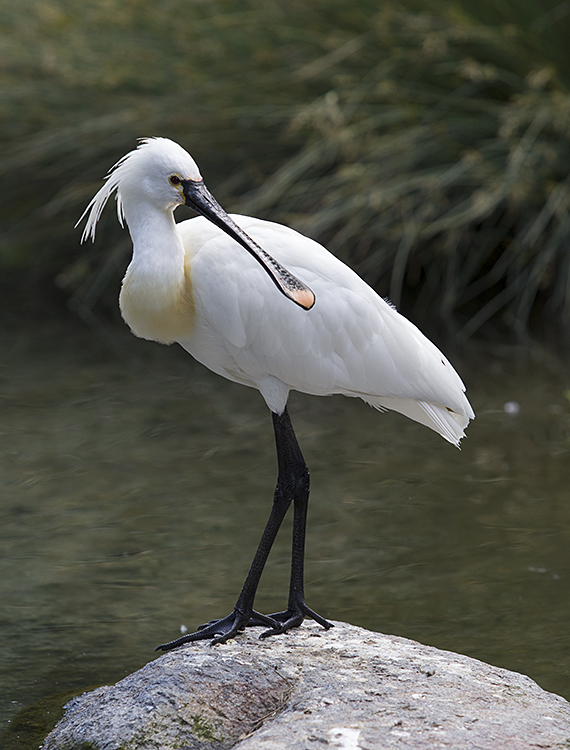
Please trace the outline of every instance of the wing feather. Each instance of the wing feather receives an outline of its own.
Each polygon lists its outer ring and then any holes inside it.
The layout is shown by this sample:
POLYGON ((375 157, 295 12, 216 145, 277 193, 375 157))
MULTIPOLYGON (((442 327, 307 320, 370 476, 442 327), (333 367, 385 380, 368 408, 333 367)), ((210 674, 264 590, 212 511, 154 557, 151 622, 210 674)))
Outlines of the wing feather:
MULTIPOLYGON (((278 379, 287 388, 318 395, 337 393, 359 397, 377 408, 396 410, 435 430, 456 445, 473 413, 465 396, 463 383, 445 357, 416 327, 376 294, 362 279, 317 243, 285 227, 249 217, 233 216, 234 220, 268 252, 316 293, 316 303, 310 311, 303 310, 284 297, 259 265, 236 243, 220 232, 210 230, 202 244, 186 241, 192 252, 190 263, 194 293, 201 316, 194 339, 181 343, 208 367, 227 376, 258 388, 264 393, 264 378, 278 379), (200 344, 204 336, 218 340, 214 359, 200 344)), ((190 231, 187 225, 201 220, 194 219, 183 223, 185 235, 190 231)))

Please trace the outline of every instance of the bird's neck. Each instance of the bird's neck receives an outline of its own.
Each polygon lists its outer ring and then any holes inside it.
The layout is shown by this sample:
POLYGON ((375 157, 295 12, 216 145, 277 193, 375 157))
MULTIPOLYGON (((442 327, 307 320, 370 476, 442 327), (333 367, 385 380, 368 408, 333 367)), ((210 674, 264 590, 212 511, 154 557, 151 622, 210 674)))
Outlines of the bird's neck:
POLYGON ((152 268, 156 272, 157 268, 166 264, 179 269, 184 255, 183 245, 176 226, 172 210, 161 210, 149 203, 138 203, 133 207, 126 201, 122 204, 133 245, 133 260, 142 266, 152 268))
POLYGON ((135 207, 127 205, 123 208, 133 243, 133 257, 125 275, 120 296, 120 306, 123 317, 135 335, 164 343, 171 343, 191 335, 194 315, 194 306, 190 270, 185 254, 184 247, 171 210, 162 211, 151 205, 139 204, 135 207))

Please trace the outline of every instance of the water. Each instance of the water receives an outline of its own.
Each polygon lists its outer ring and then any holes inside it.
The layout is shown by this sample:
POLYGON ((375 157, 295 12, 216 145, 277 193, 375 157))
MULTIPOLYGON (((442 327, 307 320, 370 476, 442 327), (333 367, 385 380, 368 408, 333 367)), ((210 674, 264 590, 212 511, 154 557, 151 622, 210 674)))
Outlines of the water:
MULTIPOLYGON (((270 416, 258 393, 213 376, 176 347, 161 347, 117 333, 125 358, 118 358, 91 333, 74 325, 50 322, 6 329, 0 339, 0 521, 0 727, 24 707, 53 694, 116 681, 155 657, 154 647, 207 620, 231 612, 270 508, 276 469, 270 416)), ((570 409, 565 393, 569 380, 551 368, 496 363, 478 371, 462 371, 477 417, 460 452, 430 431, 396 414, 379 414, 355 399, 292 396, 289 409, 312 476, 307 568, 307 602, 323 615, 463 653, 529 675, 545 688, 570 698, 570 501, 570 409), (503 411, 508 400, 521 404, 518 416, 503 411)), ((280 534, 263 578, 257 605, 263 612, 282 609, 288 592, 289 525, 280 534)))

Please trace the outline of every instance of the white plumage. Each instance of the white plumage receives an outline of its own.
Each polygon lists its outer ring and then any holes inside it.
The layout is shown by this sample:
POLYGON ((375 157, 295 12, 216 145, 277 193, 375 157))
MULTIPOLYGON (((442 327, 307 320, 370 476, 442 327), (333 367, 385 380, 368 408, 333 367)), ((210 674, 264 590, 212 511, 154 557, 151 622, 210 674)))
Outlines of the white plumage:
POLYGON ((259 389, 272 412, 282 412, 290 389, 317 395, 340 393, 361 398, 376 408, 396 410, 434 430, 457 446, 473 413, 463 383, 448 361, 421 332, 374 292, 361 278, 319 244, 289 228, 250 217, 233 215, 236 224, 316 294, 316 304, 307 311, 283 296, 260 264, 233 239, 202 216, 175 225, 172 210, 184 200, 179 190, 168 182, 170 175, 199 180, 198 166, 180 146, 164 138, 148 139, 113 168, 106 183, 93 200, 83 238, 94 237, 96 224, 107 200, 115 189, 120 220, 126 219, 133 241, 133 259, 126 275, 121 296, 121 308, 126 321, 136 335, 166 343, 176 341, 211 370, 231 380, 259 389))
MULTIPOLYGON (((316 395, 339 394, 360 398, 380 410, 392 409, 424 424, 457 446, 473 413, 460 378, 442 353, 411 323, 371 289, 360 277, 316 242, 284 226, 245 216, 228 216, 207 191, 195 162, 180 146, 165 138, 144 139, 137 149, 121 159, 110 172, 105 183, 86 209, 88 219, 82 238, 95 237, 96 224, 109 197, 116 190, 119 221, 127 223, 133 242, 133 257, 124 279, 119 302, 123 316, 135 335, 165 343, 177 342, 208 368, 233 381, 259 389, 274 416, 288 420, 285 407, 290 389, 316 395), (186 203, 203 215, 175 225, 173 213, 177 205, 186 203)), ((302 557, 293 555, 292 581, 288 611, 267 617, 251 613, 255 588, 280 521, 275 522, 261 555, 252 591, 242 592, 233 614, 204 629, 163 647, 218 634, 217 642, 226 640, 247 625, 261 621, 272 626, 268 634, 279 633, 299 623, 308 614, 327 627, 331 625, 306 607, 302 593, 302 557)), ((297 446, 292 428, 275 426, 278 444, 297 446)), ((287 508, 293 499, 306 510, 308 479, 305 498, 298 497, 294 489, 288 490, 287 508)), ((304 545, 304 520, 295 520, 304 545)), ((302 479, 301 455, 296 465, 302 479)))

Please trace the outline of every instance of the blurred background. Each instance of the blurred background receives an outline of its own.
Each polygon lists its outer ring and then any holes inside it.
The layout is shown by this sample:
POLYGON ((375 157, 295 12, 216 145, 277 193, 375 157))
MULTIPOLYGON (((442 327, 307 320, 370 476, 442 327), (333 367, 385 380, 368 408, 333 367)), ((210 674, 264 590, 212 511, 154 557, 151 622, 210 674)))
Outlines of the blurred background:
POLYGON ((18 303, 44 306, 46 295, 59 305, 68 298, 85 314, 112 301, 128 255, 128 244, 111 211, 105 213, 104 244, 80 248, 74 225, 108 168, 143 136, 164 135, 179 141, 195 156, 210 187, 227 208, 285 222, 325 243, 402 309, 463 341, 477 334, 486 337, 567 334, 570 289, 569 216, 570 57, 567 47, 570 19, 567 2, 528 0, 384 3, 325 0, 281 2, 262 0, 128 1, 24 0, 16 6, 2 1, 0 33, 2 150, 0 160, 0 258, 3 282, 18 289, 18 303))
MULTIPOLYGON (((544 687, 570 697, 569 588, 570 512, 568 338, 570 318, 570 51, 569 0, 425 0, 379 3, 366 0, 82 0, 0 0, 0 349, 2 606, 0 629, 6 648, 0 660, 0 717, 9 723, 3 747, 24 747, 33 719, 17 710, 58 693, 116 680, 152 657, 153 646, 232 608, 268 510, 275 470, 269 418, 257 394, 211 376, 178 351, 134 340, 120 321, 116 296, 131 252, 111 205, 103 214, 96 243, 80 245, 75 223, 111 166, 144 136, 170 136, 193 154, 211 191, 226 209, 283 222, 324 243, 445 349, 465 380, 477 415, 460 454, 423 428, 395 415, 379 415, 351 400, 292 397, 291 412, 314 479, 308 602, 325 616, 418 639, 530 674, 544 687)), ((268 590, 287 590, 288 543, 286 533, 267 574, 268 590)), ((280 609, 284 603, 265 591, 259 608, 280 609)))

